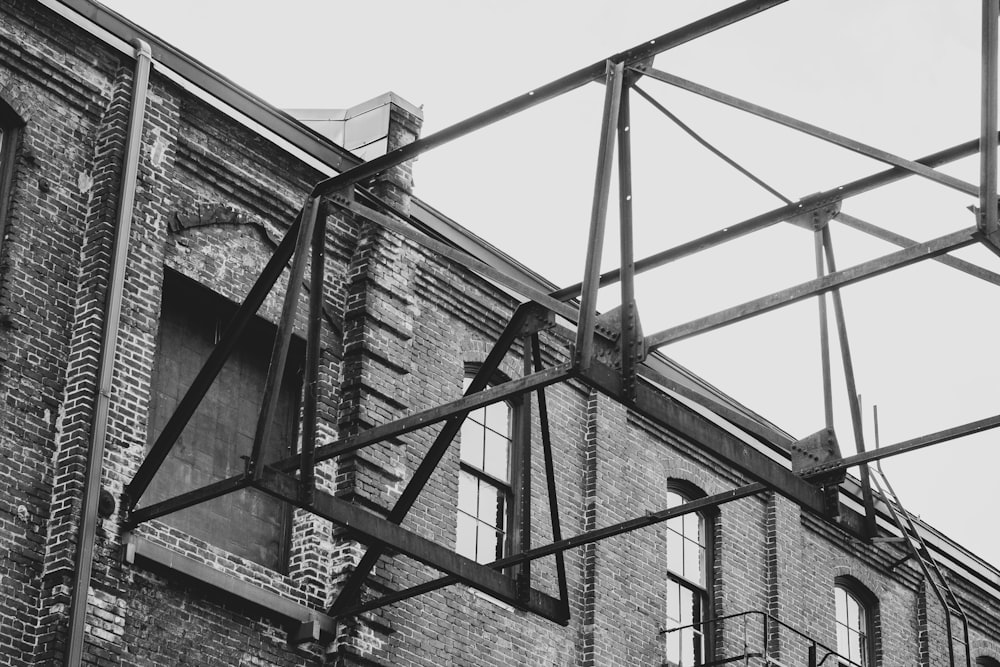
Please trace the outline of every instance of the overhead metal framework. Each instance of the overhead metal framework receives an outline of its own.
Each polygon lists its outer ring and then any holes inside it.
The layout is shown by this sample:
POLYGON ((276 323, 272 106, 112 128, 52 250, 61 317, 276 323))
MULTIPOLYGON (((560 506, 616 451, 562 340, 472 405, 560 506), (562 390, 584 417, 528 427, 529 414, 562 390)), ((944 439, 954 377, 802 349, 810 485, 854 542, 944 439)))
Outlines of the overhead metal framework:
MULTIPOLYGON (((284 238, 124 492, 129 527, 250 486, 345 527, 368 548, 329 612, 335 616, 352 615, 459 582, 561 624, 570 618, 563 555, 566 550, 771 489, 811 512, 833 520, 839 510, 835 492, 847 468, 861 465, 867 537, 875 534, 875 513, 866 464, 1000 425, 999 415, 870 451, 865 448, 841 288, 930 258, 985 281, 1000 285, 1000 275, 946 254, 978 242, 999 255, 997 187, 997 0, 983 0, 983 27, 981 137, 914 160, 905 158, 651 67, 653 56, 779 5, 786 0, 747 0, 577 71, 413 143, 317 183, 284 238), (317 380, 321 322, 326 216, 334 209, 367 219, 525 297, 461 398, 323 445, 317 442, 317 380), (421 232, 364 188, 371 178, 430 150, 587 84, 604 85, 605 93, 592 207, 582 282, 546 294, 421 232), (659 347, 806 299, 818 298, 826 423, 819 433, 790 446, 794 451, 837 451, 833 425, 830 343, 828 338, 826 293, 831 294, 857 454, 786 467, 751 446, 742 438, 671 397, 671 383, 644 360, 659 347), (565 538, 560 525, 545 387, 572 379, 581 382, 689 441, 754 481, 750 484, 672 508, 565 538), (484 566, 400 526, 472 409, 513 397, 538 407, 553 542, 532 546, 529 516, 511 555, 484 566), (144 493, 252 318, 290 261, 290 286, 310 285, 301 453, 278 461, 262 461, 260 452, 270 436, 298 301, 296 289, 286 292, 252 452, 244 473, 151 505, 140 506, 144 493), (630 106, 633 91, 722 159, 786 203, 781 206, 639 259, 635 258, 632 238, 630 106), (635 303, 634 282, 636 275, 784 221, 813 231, 817 278, 677 326, 643 335, 635 303), (782 125, 886 164, 887 169, 795 201, 775 190, 688 128, 646 90, 657 84, 673 86, 782 125), (444 424, 393 507, 381 518, 315 487, 315 464, 436 424, 444 424), (909 177, 920 177, 978 199, 977 224, 918 243, 841 212, 842 201, 909 177), (443 577, 375 600, 361 600, 360 590, 379 557, 389 552, 407 555, 440 571, 443 577), (847 268, 837 269, 831 231, 833 220, 903 247, 896 252, 847 268), (576 330, 570 362, 543 368, 539 333, 558 317, 576 330), (617 152, 621 268, 602 273, 602 252, 617 152), (551 554, 557 556, 559 598, 532 588, 528 563, 551 554), (517 340, 523 340, 523 376, 493 387, 487 383, 517 340), (980 182, 975 185, 941 172, 941 165, 979 153, 981 166, 980 182), (621 306, 603 315, 595 311, 599 287, 620 284, 621 306), (311 276, 304 274, 310 256, 311 276)), ((709 401, 708 406, 754 437, 767 441, 769 432, 737 412, 709 401)), ((528 494, 525 482, 514 493, 528 494)))

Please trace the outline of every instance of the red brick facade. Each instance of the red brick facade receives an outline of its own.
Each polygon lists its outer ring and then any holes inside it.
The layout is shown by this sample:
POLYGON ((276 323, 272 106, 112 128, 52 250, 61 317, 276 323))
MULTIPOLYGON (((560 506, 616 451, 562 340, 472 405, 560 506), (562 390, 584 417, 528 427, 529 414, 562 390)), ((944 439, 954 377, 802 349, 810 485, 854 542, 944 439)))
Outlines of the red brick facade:
MULTIPOLYGON (((126 546, 120 499, 151 441, 148 421, 164 274, 169 269, 238 304, 249 289, 314 184, 326 175, 189 92, 154 67, 146 112, 100 486, 116 498, 116 511, 99 523, 86 620, 84 665, 660 665, 664 658, 666 526, 661 524, 566 552, 571 620, 562 627, 457 585, 326 627, 320 641, 291 645, 292 612, 246 596, 248 586, 322 617, 364 550, 342 530, 302 510, 293 512, 286 573, 267 569, 154 520, 137 528, 126 546), (188 565, 172 567, 152 553, 171 553, 188 565), (199 576, 207 568, 225 579, 199 576)), ((11 0, 0 7, 0 97, 23 119, 5 236, 0 247, 0 666, 20 667, 64 664, 86 460, 93 424, 100 350, 134 64, 132 59, 34 0, 11 0)), ((329 218, 319 404, 321 437, 348 435, 460 396, 466 365, 483 362, 517 303, 504 290, 413 243, 333 207, 329 218)), ((834 582, 846 576, 874 595, 874 665, 947 665, 943 610, 898 542, 869 542, 773 493, 763 493, 708 512, 711 615, 763 612, 828 646, 834 646, 834 582)), ((669 484, 679 482, 710 495, 750 481, 700 448, 572 381, 547 390, 563 534, 569 536, 664 508, 669 484)), ((318 466, 318 486, 377 514, 394 504, 437 432, 426 429, 318 466)), ((952 544, 951 578, 971 619, 973 655, 1000 659, 1000 573, 952 544)), ((458 447, 451 447, 402 525, 447 547, 455 547, 458 447)), ((405 557, 382 557, 368 585, 374 595, 436 577, 433 570, 405 557)), ((782 627, 763 635, 760 615, 746 625, 756 644, 788 665, 805 665, 809 641, 782 627)), ((552 541, 542 455, 532 463, 532 545, 552 541)), ((412 177, 407 164, 371 183, 372 191, 404 213, 411 209, 412 177)), ((717 658, 743 654, 744 618, 720 622, 708 631, 717 658)), ((421 119, 412 109, 394 104, 389 145, 400 146, 418 137, 421 119)), ((569 361, 568 334, 556 328, 543 334, 545 365, 569 361)), ((533 586, 557 597, 555 560, 549 556, 532 565, 533 586)), ((288 280, 287 269, 259 313, 276 323, 288 280)), ((522 376, 520 340, 500 368, 510 378, 522 376)), ((302 288, 296 334, 304 336, 307 293, 302 288)), ((532 442, 541 442, 538 410, 533 411, 532 442)))

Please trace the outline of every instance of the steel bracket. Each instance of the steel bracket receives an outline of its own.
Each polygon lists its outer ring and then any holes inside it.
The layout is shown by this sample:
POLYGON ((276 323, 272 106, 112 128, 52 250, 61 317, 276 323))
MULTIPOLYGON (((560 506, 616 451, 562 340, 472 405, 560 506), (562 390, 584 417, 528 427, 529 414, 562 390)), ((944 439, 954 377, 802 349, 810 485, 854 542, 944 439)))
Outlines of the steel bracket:
MULTIPOLYGON (((842 200, 836 200, 817 207, 807 210, 788 218, 787 222, 811 231, 821 230, 834 218, 841 212, 842 200)), ((805 205, 809 197, 801 199, 800 204, 805 205)), ((819 193, 809 196, 816 197, 822 193, 819 193)))

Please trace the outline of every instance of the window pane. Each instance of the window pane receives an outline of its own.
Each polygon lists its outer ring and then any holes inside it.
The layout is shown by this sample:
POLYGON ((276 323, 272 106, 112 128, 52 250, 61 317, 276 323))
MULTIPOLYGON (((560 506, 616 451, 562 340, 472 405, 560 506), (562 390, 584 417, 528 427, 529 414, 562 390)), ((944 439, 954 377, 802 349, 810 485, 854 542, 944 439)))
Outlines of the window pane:
POLYGON ((497 532, 484 525, 480 525, 478 533, 477 553, 476 560, 481 563, 487 563, 499 558, 498 551, 502 543, 500 540, 497 532))
POLYGON ((492 476, 503 481, 509 481, 509 465, 508 461, 509 449, 510 444, 508 439, 491 431, 487 430, 485 434, 486 441, 485 446, 485 460, 483 470, 492 476))
POLYGON ((485 425, 489 428, 504 436, 509 436, 510 430, 510 410, 509 405, 502 401, 485 407, 486 416, 485 425))
POLYGON ((677 532, 667 529, 667 566, 669 571, 683 574, 684 570, 684 550, 683 539, 677 532))
POLYGON ((477 514, 478 500, 478 481, 474 476, 464 470, 460 471, 459 480, 458 509, 466 514, 473 515, 477 514))
POLYGON ((456 536, 456 552, 463 556, 472 559, 476 559, 476 521, 471 517, 459 511, 456 536))
POLYGON ((483 427, 466 420, 463 424, 460 433, 460 456, 461 460, 471 465, 481 469, 483 465, 483 427))
POLYGON ((705 549, 698 544, 688 539, 684 540, 684 569, 682 573, 686 578, 700 584, 704 584, 704 561, 705 549))
POLYGON ((471 421, 481 425, 483 425, 487 423, 485 415, 485 408, 481 408, 474 410, 469 413, 466 421, 471 421))
POLYGON ((699 543, 703 543, 701 536, 701 528, 702 520, 700 515, 696 513, 690 513, 683 516, 684 526, 684 535, 689 539, 699 543))
POLYGON ((479 486, 479 508, 475 516, 481 521, 487 523, 496 528, 498 524, 494 523, 497 513, 497 505, 500 501, 500 495, 496 487, 490 484, 480 481, 479 486))

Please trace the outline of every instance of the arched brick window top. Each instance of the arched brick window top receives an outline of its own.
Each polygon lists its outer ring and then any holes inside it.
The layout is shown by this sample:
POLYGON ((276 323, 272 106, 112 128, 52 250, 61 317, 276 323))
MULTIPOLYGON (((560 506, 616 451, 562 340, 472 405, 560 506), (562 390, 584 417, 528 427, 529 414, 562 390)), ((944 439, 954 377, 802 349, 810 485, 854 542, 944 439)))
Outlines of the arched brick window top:
POLYGON ((993 658, 985 656, 981 656, 976 658, 974 663, 976 667, 1000 667, 1000 662, 993 658))
POLYGON ((845 659, 840 661, 840 665, 857 665, 868 667, 875 665, 874 628, 877 616, 878 602, 877 597, 854 578, 846 576, 840 576, 835 579, 834 593, 835 599, 835 623, 838 654, 845 659))

